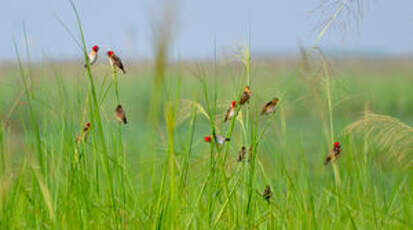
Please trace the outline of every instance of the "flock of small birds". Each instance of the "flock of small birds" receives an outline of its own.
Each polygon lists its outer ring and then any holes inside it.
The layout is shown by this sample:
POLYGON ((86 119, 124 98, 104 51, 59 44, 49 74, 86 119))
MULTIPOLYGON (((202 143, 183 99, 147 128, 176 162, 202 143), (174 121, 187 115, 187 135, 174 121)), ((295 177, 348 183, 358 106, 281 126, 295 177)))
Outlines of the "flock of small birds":
MULTIPOLYGON (((107 51, 107 56, 110 64, 114 72, 118 72, 119 70, 126 74, 126 72, 123 64, 120 58, 111 50, 107 51)), ((88 58, 87 63, 83 64, 85 68, 93 66, 96 62, 98 58, 98 56, 99 46, 95 45, 88 54, 88 58)), ((115 118, 121 123, 126 124, 128 123, 127 119, 126 114, 122 106, 122 105, 119 104, 115 109, 115 118)), ((82 131, 78 136, 76 140, 77 144, 79 144, 83 141, 86 142, 88 137, 88 135, 91 125, 91 123, 87 123, 84 127, 82 131)))
MULTIPOLYGON (((110 64, 114 72, 116 72, 119 70, 126 74, 126 72, 124 68, 124 66, 120 58, 111 50, 110 50, 108 51, 107 52, 107 56, 110 64)), ((88 54, 88 62, 84 66, 86 69, 89 64, 89 67, 95 64, 98 58, 98 56, 99 46, 95 45, 88 54)), ((118 121, 124 124, 127 124, 127 121, 126 114, 122 106, 123 105, 118 105, 115 110, 115 116, 118 121)), ((89 129, 90 125, 88 122, 83 131, 87 133, 89 129)), ((83 136, 87 137, 87 134, 83 136)))
MULTIPOLYGON (((111 49, 107 53, 108 60, 114 72, 121 71, 126 74, 122 61, 111 49)), ((279 102, 279 97, 274 97, 272 100, 265 104, 260 113, 260 115, 269 115, 276 111, 277 105, 279 102)), ((328 165, 332 161, 337 159, 341 152, 341 147, 339 142, 335 142, 333 148, 328 155, 323 165, 328 165)), ((230 138, 215 134, 204 137, 204 141, 210 143, 213 141, 222 146, 226 142, 230 141, 230 138)), ((99 46, 95 45, 88 54, 88 60, 84 67, 86 68, 95 64, 98 57, 99 46)), ((224 122, 231 121, 237 114, 237 101, 232 101, 225 115, 224 122)), ((123 105, 118 105, 115 110, 115 117, 120 123, 127 124, 126 114, 122 106, 123 105)), ((249 102, 251 94, 250 87, 245 85, 238 104, 241 106, 249 102)), ((81 133, 77 137, 76 141, 79 145, 82 141, 86 142, 91 125, 89 122, 84 127, 81 133)), ((267 184, 262 195, 263 199, 270 203, 270 199, 272 195, 271 187, 267 184)), ((237 160, 238 162, 242 162, 245 158, 246 152, 246 147, 244 145, 238 153, 237 160)), ((251 159, 252 150, 250 146, 249 151, 249 162, 251 159)))
MULTIPOLYGON (((111 50, 107 51, 107 56, 110 63, 113 69, 116 71, 119 69, 125 74, 126 74, 123 64, 120 58, 111 50)), ((91 50, 88 54, 88 62, 89 66, 91 66, 95 64, 98 58, 98 56, 99 46, 95 45, 96 46, 93 46, 91 50)), ((83 66, 86 68, 87 68, 87 63, 83 66)))

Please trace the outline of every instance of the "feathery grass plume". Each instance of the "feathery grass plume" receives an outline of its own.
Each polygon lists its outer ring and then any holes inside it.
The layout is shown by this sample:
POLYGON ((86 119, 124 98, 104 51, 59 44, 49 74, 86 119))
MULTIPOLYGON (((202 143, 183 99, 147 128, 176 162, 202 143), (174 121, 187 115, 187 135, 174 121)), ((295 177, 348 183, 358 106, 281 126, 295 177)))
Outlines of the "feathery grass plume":
MULTIPOLYGON (((328 125, 324 126, 330 128, 326 132, 328 143, 334 142, 335 136, 333 114, 334 113, 333 100, 333 91, 331 81, 329 66, 326 58, 323 53, 320 49, 317 49, 321 60, 322 71, 324 83, 325 91, 327 102, 328 121, 328 125)), ((341 179, 340 175, 339 170, 335 162, 332 162, 336 185, 341 188, 341 179)))
POLYGON ((235 60, 239 61, 244 65, 247 78, 247 86, 250 87, 251 85, 251 56, 250 49, 245 45, 238 45, 240 46, 236 47, 234 56, 235 60))
MULTIPOLYGON (((325 112, 327 110, 326 105, 324 102, 323 93, 323 84, 322 64, 318 55, 314 52, 308 52, 302 47, 300 47, 301 58, 299 65, 300 78, 309 89, 311 92, 312 99, 314 103, 311 107, 315 107, 319 108, 310 110, 314 112, 319 116, 320 116, 320 120, 324 121, 328 119, 325 112)), ((327 123, 322 124, 327 134, 328 128, 327 123)))
MULTIPOLYGON (((325 111, 329 110, 329 106, 332 99, 331 96, 330 73, 329 64, 321 49, 317 47, 312 50, 314 52, 306 52, 304 48, 300 47, 301 59, 299 64, 301 80, 306 84, 311 91, 312 98, 314 102, 311 108, 317 107, 318 109, 314 110, 320 117, 320 121, 326 121, 329 119, 325 111), (325 103, 325 97, 327 97, 328 103, 325 103)), ((322 124, 326 134, 330 132, 329 128, 329 123, 323 122, 322 124)), ((330 133, 330 139, 327 138, 327 142, 330 143, 335 138, 332 138, 330 133)), ((333 106, 331 103, 331 109, 333 106)))
POLYGON ((383 151, 388 151, 388 157, 397 160, 400 164, 410 168, 413 166, 413 127, 410 126, 393 117, 385 115, 376 114, 368 110, 366 110, 362 119, 356 121, 344 128, 342 134, 363 135, 366 139, 375 141, 383 151))
MULTIPOLYGON (((241 105, 242 105, 250 101, 251 93, 251 55, 249 46, 242 44, 244 45, 239 45, 234 49, 236 54, 233 54, 232 58, 239 62, 243 64, 244 70, 244 75, 246 78, 246 84, 240 84, 244 86, 240 90, 239 101, 240 107, 237 111, 236 116, 241 125, 244 138, 244 143, 247 139, 247 127, 249 127, 250 118, 249 120, 250 110, 248 105, 244 111, 244 118, 241 111, 241 105)), ((232 133, 233 125, 229 131, 232 133)))
MULTIPOLYGON (((318 106, 318 110, 321 123, 324 129, 325 137, 327 143, 331 143, 335 140, 334 117, 334 103, 336 88, 334 88, 332 83, 330 66, 322 50, 317 47, 313 47, 307 52, 301 47, 301 57, 300 66, 302 70, 301 73, 303 81, 308 85, 311 90, 314 100, 314 105, 318 106)), ((337 186, 341 186, 341 181, 338 169, 334 161, 332 163, 337 186)))
MULTIPOLYGON (((187 99, 182 99, 180 100, 179 101, 179 106, 177 109, 176 120, 176 124, 177 126, 181 124, 187 120, 191 116, 191 112, 195 106, 196 109, 196 112, 201 114, 204 116, 209 120, 210 118, 208 114, 204 108, 200 103, 198 103, 195 101, 187 99)), ((169 101, 168 103, 174 103, 170 101, 169 101)))
MULTIPOLYGON (((176 109, 175 122, 175 126, 177 127, 184 123, 187 120, 193 116, 192 112, 203 115, 207 120, 210 120, 210 117, 206 110, 201 104, 196 102, 196 101, 188 99, 180 99, 178 103, 179 107, 178 105, 176 109)), ((221 130, 218 125, 214 123, 214 125, 216 132, 220 133, 222 131, 221 130)), ((168 104, 174 104, 174 102, 170 101, 168 101, 165 106, 168 106, 168 104)), ((236 118, 240 119, 239 116, 236 118)))
POLYGON ((313 43, 312 48, 317 47, 319 43, 329 29, 332 28, 341 31, 343 35, 353 27, 356 27, 356 31, 363 16, 364 10, 367 6, 370 0, 321 0, 320 4, 314 9, 312 13, 320 16, 317 28, 321 28, 321 30, 313 43))

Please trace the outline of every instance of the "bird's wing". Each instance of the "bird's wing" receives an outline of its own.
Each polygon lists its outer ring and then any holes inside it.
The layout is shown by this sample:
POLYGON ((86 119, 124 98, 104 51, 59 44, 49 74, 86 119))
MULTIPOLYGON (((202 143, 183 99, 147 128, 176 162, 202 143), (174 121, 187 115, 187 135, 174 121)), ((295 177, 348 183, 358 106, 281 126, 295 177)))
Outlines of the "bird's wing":
POLYGON ((271 101, 267 103, 263 108, 261 112, 261 114, 264 114, 271 105, 272 103, 272 101, 271 101))
POLYGON ((119 57, 115 55, 113 55, 114 64, 121 69, 123 69, 123 65, 119 57))
POLYGON ((229 110, 228 108, 225 116, 225 120, 226 122, 229 118, 229 116, 231 112, 232 107, 230 107, 229 110))

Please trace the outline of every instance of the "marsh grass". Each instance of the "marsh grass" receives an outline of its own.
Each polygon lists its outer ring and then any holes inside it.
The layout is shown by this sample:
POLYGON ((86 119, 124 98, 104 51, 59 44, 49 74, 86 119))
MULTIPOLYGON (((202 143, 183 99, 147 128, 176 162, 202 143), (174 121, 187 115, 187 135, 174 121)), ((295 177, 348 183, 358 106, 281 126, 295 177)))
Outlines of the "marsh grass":
MULTIPOLYGON (((112 174, 112 182, 108 177, 96 125, 93 121, 89 140, 78 147, 82 157, 76 162, 72 155, 76 147, 75 138, 82 127, 83 107, 87 108, 87 121, 91 120, 89 113, 89 89, 86 84, 81 92, 74 94, 77 83, 56 77, 57 88, 37 94, 33 103, 45 109, 35 110, 38 117, 48 117, 40 120, 41 142, 48 155, 44 164, 48 166, 46 175, 42 174, 35 154, 21 157, 22 162, 17 168, 9 163, 16 152, 12 134, 16 132, 16 120, 10 121, 8 126, 2 129, 2 145, 5 150, 1 181, 2 226, 65 228, 171 228, 182 229, 205 228, 255 228, 262 229, 285 228, 364 228, 377 227, 410 228, 410 194, 408 189, 411 184, 407 171, 400 169, 390 171, 381 167, 374 154, 374 138, 370 137, 364 142, 339 133, 344 150, 337 163, 340 167, 342 189, 337 190, 332 168, 321 165, 331 145, 326 140, 329 135, 322 126, 330 121, 308 111, 303 123, 293 109, 312 102, 311 90, 305 91, 307 85, 299 80, 293 83, 309 96, 301 103, 295 101, 297 94, 287 90, 278 111, 270 117, 262 118, 257 115, 264 103, 275 94, 271 91, 261 92, 260 88, 268 85, 267 76, 256 76, 251 86, 252 94, 250 103, 239 107, 239 115, 226 125, 221 122, 225 108, 217 105, 222 101, 237 100, 246 81, 246 76, 237 77, 239 88, 229 92, 218 88, 215 105, 211 71, 206 71, 203 80, 194 79, 191 73, 170 73, 165 83, 168 87, 156 129, 145 121, 137 121, 138 114, 131 106, 145 106, 144 102, 131 102, 137 97, 127 91, 124 84, 119 84, 121 104, 130 105, 125 108, 131 122, 122 128, 123 156, 118 147, 118 126, 113 117, 115 92, 113 88, 100 106, 110 169, 112 174), (223 146, 210 145, 202 141, 202 137, 214 131, 218 134, 231 136, 231 141, 223 146), (242 162, 236 161, 236 154, 242 145, 247 147, 246 159, 242 162), (273 194, 269 203, 261 196, 266 185, 271 187, 273 194), (53 95, 55 99, 49 107, 43 101, 53 95), (109 182, 113 183, 114 209, 109 182), (252 152, 250 163, 248 150, 251 145, 252 152), (147 140, 147 135, 151 135, 151 144, 147 140), (77 111, 73 115, 66 111, 77 111), (67 119, 60 119, 65 114, 67 119)), ((36 145, 33 126, 27 126, 21 133, 26 141, 22 144, 24 152, 32 153, 36 145)), ((348 124, 339 113, 334 113, 335 127, 340 128, 348 124)), ((21 112, 28 110, 26 105, 17 109, 12 117, 19 116, 18 122, 27 119, 21 112)), ((146 87, 152 83, 152 75, 139 75, 148 79, 141 87, 146 87)), ((276 85, 284 85, 292 79, 274 79, 276 85)), ((137 82, 129 77, 134 73, 128 73, 128 77, 119 81, 137 82)), ((151 91, 139 91, 138 95, 143 96, 151 91)), ((36 82, 36 88, 49 83, 36 82)), ((83 75, 79 75, 80 80, 87 82, 83 75)), ((328 114, 327 106, 323 106, 324 113, 328 114)), ((351 111, 352 107, 342 105, 351 111)), ((100 83, 103 79, 94 78, 100 83)))

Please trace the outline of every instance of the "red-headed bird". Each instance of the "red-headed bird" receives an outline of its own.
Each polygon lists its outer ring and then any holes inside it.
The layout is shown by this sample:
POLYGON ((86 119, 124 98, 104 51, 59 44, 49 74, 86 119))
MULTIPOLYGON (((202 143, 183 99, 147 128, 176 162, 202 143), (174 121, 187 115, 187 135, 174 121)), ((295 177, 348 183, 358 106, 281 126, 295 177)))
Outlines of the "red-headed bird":
POLYGON ((118 121, 121 122, 125 124, 127 124, 127 121, 126 114, 122 106, 123 105, 118 105, 115 110, 115 116, 118 121))
POLYGON ((81 133, 78 135, 77 140, 77 144, 80 144, 82 140, 85 142, 86 142, 88 137, 89 131, 89 129, 91 125, 90 123, 87 123, 84 127, 81 133))
POLYGON ((230 138, 227 138, 223 136, 219 135, 215 135, 215 137, 211 135, 204 137, 204 141, 210 143, 214 138, 219 145, 223 145, 226 141, 230 141, 230 138))
POLYGON ((236 103, 236 101, 232 101, 231 106, 229 107, 225 116, 224 122, 228 122, 226 121, 231 120, 235 113, 236 103))
POLYGON ((279 99, 276 97, 273 98, 273 99, 264 106, 261 112, 261 115, 267 115, 271 113, 275 110, 277 103, 278 105, 279 99))
POLYGON ((251 94, 251 90, 250 92, 249 86, 245 86, 242 94, 240 100, 240 105, 242 105, 249 101, 250 96, 251 94))
MULTIPOLYGON (((91 51, 89 52, 88 57, 89 62, 89 66, 92 66, 96 61, 98 57, 98 52, 99 48, 96 44, 95 46, 93 46, 91 51)), ((85 64, 84 66, 86 69, 87 65, 87 64, 85 64)))
POLYGON ((122 63, 122 62, 118 56, 114 54, 114 52, 110 50, 110 51, 107 52, 107 55, 110 63, 114 71, 118 71, 116 70, 119 69, 125 74, 126 74, 126 70, 125 72, 124 67, 122 63))
POLYGON ((334 145, 333 149, 331 150, 326 159, 324 163, 324 165, 329 165, 327 164, 333 160, 337 159, 341 152, 341 147, 339 142, 335 142, 334 145))

